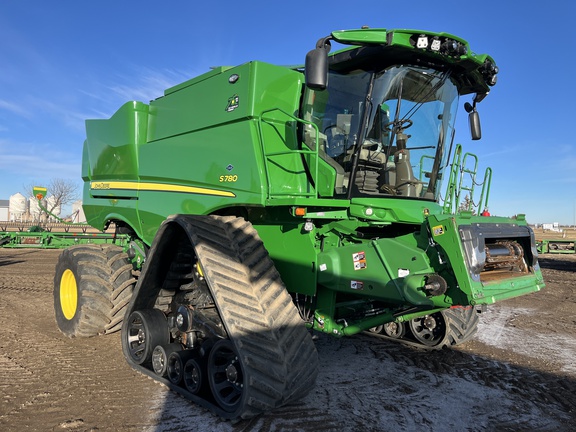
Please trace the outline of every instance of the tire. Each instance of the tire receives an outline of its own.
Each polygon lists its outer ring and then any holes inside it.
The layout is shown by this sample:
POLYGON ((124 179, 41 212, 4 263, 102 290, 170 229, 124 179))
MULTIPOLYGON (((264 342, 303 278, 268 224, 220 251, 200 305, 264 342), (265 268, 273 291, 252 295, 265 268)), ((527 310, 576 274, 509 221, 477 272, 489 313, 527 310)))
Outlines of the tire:
POLYGON ((126 310, 132 296, 136 280, 132 273, 133 267, 127 255, 121 248, 113 246, 108 246, 105 248, 108 264, 112 270, 109 280, 113 288, 111 296, 111 300, 113 307, 109 314, 110 321, 105 328, 105 333, 108 334, 120 331, 126 310))
POLYGON ((124 313, 131 296, 135 280, 131 274, 131 266, 126 255, 119 246, 111 245, 77 245, 65 249, 60 255, 56 266, 53 292, 55 316, 58 327, 67 337, 89 337, 107 333, 111 333, 119 330, 124 313))
POLYGON ((446 324, 447 331, 445 344, 448 346, 453 346, 461 344, 471 339, 476 334, 479 321, 479 313, 473 308, 453 308, 443 311, 442 310, 446 324))

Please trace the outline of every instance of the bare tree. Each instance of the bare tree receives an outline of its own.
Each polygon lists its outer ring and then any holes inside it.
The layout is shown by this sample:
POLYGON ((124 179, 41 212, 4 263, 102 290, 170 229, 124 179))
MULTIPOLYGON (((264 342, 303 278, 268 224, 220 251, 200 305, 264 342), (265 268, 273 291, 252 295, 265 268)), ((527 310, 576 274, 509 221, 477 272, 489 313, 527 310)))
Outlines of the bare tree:
POLYGON ((467 194, 459 205, 458 210, 458 212, 467 211, 471 211, 473 215, 476 215, 476 211, 475 206, 469 195, 467 194))
MULTIPOLYGON (((54 213, 58 213, 63 207, 72 203, 78 199, 78 184, 72 180, 59 178, 52 178, 47 186, 47 196, 41 200, 41 205, 39 209, 39 215, 40 219, 47 218, 54 213)), ((24 187, 29 196, 35 196, 34 189, 38 184, 32 184, 24 187)))

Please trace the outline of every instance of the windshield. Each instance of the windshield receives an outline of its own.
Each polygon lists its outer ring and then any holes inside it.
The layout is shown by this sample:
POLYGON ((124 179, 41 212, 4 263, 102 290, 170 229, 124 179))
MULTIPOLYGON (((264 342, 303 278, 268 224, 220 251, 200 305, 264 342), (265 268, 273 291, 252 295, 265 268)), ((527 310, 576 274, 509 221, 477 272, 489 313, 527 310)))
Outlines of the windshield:
MULTIPOLYGON (((351 196, 392 196, 438 200, 441 179, 448 155, 447 147, 451 142, 458 99, 458 91, 446 72, 411 66, 394 66, 379 72, 358 71, 344 74, 330 72, 328 88, 324 91, 308 90, 304 100, 304 119, 317 125, 320 133, 318 138, 320 156, 336 169, 341 181, 336 193, 347 193, 351 196)), ((316 141, 314 128, 309 126, 304 129, 304 142, 313 149, 316 141)))

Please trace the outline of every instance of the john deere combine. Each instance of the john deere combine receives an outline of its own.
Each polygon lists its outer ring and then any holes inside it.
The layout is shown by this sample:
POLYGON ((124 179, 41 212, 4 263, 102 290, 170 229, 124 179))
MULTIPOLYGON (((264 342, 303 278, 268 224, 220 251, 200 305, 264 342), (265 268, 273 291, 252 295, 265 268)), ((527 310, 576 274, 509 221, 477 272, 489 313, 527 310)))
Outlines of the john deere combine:
MULTIPOLYGON (((368 330, 435 349, 464 342, 475 333, 478 320, 477 309, 495 302, 540 290, 544 285, 538 264, 533 233, 522 216, 515 219, 475 215, 473 189, 480 181, 464 161, 473 159, 453 143, 455 118, 460 96, 471 95, 467 103, 473 139, 481 138, 476 106, 496 82, 497 68, 491 56, 474 54, 465 40, 446 33, 364 28, 330 33, 307 55, 304 67, 288 68, 255 61, 233 67, 221 67, 166 90, 163 96, 147 104, 129 101, 108 120, 87 120, 87 138, 83 149, 84 211, 91 226, 103 230, 113 222, 119 235, 130 237, 126 245, 78 245, 63 251, 56 269, 54 298, 58 326, 68 336, 88 336, 120 330, 125 357, 132 366, 225 418, 248 418, 304 396, 313 387, 319 362, 309 329, 344 337, 368 330), (332 41, 346 46, 329 55, 332 41), (464 175, 475 178, 469 185, 462 181, 464 175), (461 211, 465 193, 469 206, 461 211)), ((489 189, 484 183, 479 211, 486 207, 489 189)))

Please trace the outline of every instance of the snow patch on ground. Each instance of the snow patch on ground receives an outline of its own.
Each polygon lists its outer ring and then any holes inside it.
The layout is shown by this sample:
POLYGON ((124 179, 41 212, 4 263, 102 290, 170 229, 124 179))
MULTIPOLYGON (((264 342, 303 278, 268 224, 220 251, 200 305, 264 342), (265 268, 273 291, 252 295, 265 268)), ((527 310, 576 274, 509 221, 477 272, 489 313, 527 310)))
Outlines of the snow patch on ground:
MULTIPOLYGON (((157 425, 145 430, 152 432, 175 430, 219 431, 380 431, 384 430, 423 431, 476 431, 533 429, 538 430, 558 430, 560 414, 549 406, 545 409, 515 392, 512 388, 492 386, 488 384, 490 377, 462 377, 449 371, 445 373, 433 372, 411 363, 408 357, 392 358, 389 345, 363 338, 337 339, 322 335, 316 343, 320 359, 320 370, 316 386, 304 400, 297 404, 251 420, 233 425, 186 401, 169 391, 163 392, 154 401, 152 424, 157 425)), ((504 345, 509 340, 508 331, 504 332, 507 310, 492 316, 491 324, 483 323, 492 334, 491 340, 504 345)))
POLYGON ((550 333, 535 333, 526 329, 515 327, 513 322, 518 316, 539 313, 532 309, 512 308, 497 304, 481 314, 476 339, 484 344, 511 351, 529 357, 549 360, 560 364, 564 373, 576 376, 576 339, 572 336, 558 333, 551 337, 550 333))

